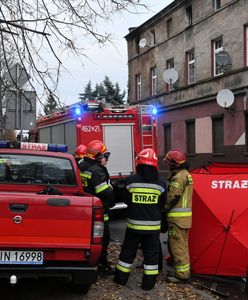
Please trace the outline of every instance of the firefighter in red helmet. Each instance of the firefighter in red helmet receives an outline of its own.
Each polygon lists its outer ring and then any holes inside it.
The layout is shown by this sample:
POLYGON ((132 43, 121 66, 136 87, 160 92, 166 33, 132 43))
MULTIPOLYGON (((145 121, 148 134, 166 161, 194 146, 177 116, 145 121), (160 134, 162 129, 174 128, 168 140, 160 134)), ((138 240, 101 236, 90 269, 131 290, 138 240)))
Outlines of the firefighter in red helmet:
MULTIPOLYGON (((83 159, 86 154, 86 149, 88 148, 84 145, 82 144, 80 145, 79 145, 76 149, 74 153, 74 157, 78 166, 79 166, 80 161, 83 159)), ((82 183, 83 185, 84 183, 84 178, 81 172, 80 171, 80 175, 82 183)))
POLYGON ((82 144, 78 146, 75 151, 74 154, 75 159, 77 163, 86 155, 86 151, 87 147, 84 145, 82 144))
POLYGON ((191 227, 192 219, 192 206, 193 180, 188 170, 190 165, 187 162, 185 154, 179 150, 170 150, 165 156, 164 160, 168 163, 170 170, 167 201, 165 207, 167 212, 168 232, 169 245, 174 260, 175 276, 171 276, 167 277, 167 281, 173 283, 184 283, 189 281, 190 275, 190 261, 188 247, 188 234, 191 227))
POLYGON ((140 152, 136 158, 136 174, 127 177, 125 183, 127 210, 127 226, 125 235, 115 273, 114 282, 121 285, 126 285, 129 277, 133 261, 134 261, 138 247, 140 244, 144 254, 142 283, 141 288, 148 291, 154 287, 159 270, 159 255, 160 241, 159 237, 161 225, 161 208, 165 205, 166 197, 166 183, 159 178, 157 167, 158 167, 158 159, 156 154, 153 149, 148 148, 140 152))
POLYGON ((81 178, 83 179, 84 191, 96 196, 101 199, 103 205, 104 211, 104 230, 103 237, 102 250, 99 262, 99 270, 100 274, 105 275, 113 275, 114 271, 111 267, 107 259, 107 249, 110 241, 109 224, 109 209, 114 203, 114 195, 113 190, 109 182, 109 175, 105 166, 110 154, 107 150, 106 146, 102 141, 98 140, 93 140, 87 145, 86 152, 84 159, 80 162, 79 166, 81 173, 81 178))

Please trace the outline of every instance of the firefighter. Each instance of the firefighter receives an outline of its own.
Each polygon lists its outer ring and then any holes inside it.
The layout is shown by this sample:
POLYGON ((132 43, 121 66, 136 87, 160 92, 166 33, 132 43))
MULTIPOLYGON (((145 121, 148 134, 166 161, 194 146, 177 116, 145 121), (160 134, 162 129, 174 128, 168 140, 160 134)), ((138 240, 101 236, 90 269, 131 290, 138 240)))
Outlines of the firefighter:
POLYGON ((125 182, 126 194, 126 202, 128 206, 127 213, 127 226, 124 239, 115 273, 114 282, 123 286, 127 284, 133 262, 135 258, 137 250, 140 244, 144 254, 142 283, 141 288, 148 291, 154 287, 159 270, 159 262, 160 240, 159 238, 161 226, 161 208, 165 205, 166 197, 166 183, 159 178, 157 169, 158 165, 158 159, 153 149, 148 148, 140 152, 136 158, 136 174, 127 177, 125 182))
POLYGON ((170 170, 167 202, 166 203, 165 208, 167 212, 168 232, 169 245, 174 261, 175 275, 167 277, 167 281, 173 283, 185 283, 189 282, 190 274, 190 261, 188 247, 188 234, 191 227, 192 219, 192 204, 193 182, 192 178, 188 171, 189 165, 186 160, 185 154, 179 150, 170 150, 165 157, 165 161, 169 164, 170 170))
MULTIPOLYGON (((86 155, 86 151, 87 147, 85 145, 81 144, 82 145, 79 145, 76 149, 74 153, 74 157, 79 168, 80 162, 84 157, 86 155)), ((80 176, 83 186, 85 185, 85 181, 86 181, 84 176, 83 175, 81 171, 80 172, 80 176)), ((80 168, 79 169, 80 171, 80 168)))
POLYGON ((113 275, 114 271, 111 267, 107 259, 107 249, 110 241, 109 224, 109 209, 113 204, 114 200, 114 196, 112 187, 108 184, 109 176, 107 170, 103 165, 106 164, 103 159, 108 159, 110 152, 108 152, 106 147, 101 140, 94 140, 87 145, 86 153, 84 159, 80 161, 79 167, 81 174, 81 178, 83 179, 84 191, 96 196, 101 199, 103 205, 104 211, 104 230, 103 237, 102 250, 101 255, 99 261, 99 271, 101 275, 113 275))
POLYGON ((75 159, 78 164, 80 160, 83 159, 86 154, 86 149, 88 148, 84 145, 82 144, 78 146, 75 151, 74 154, 75 159))

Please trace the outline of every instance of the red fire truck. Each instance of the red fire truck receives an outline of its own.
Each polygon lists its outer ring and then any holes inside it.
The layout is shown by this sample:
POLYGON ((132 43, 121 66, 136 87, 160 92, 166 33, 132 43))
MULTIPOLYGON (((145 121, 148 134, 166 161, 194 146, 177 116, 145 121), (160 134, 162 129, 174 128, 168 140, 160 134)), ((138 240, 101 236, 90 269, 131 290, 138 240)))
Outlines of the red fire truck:
POLYGON ((46 116, 40 117, 37 122, 38 137, 38 141, 42 143, 67 144, 69 152, 73 153, 78 145, 83 144, 87 145, 91 141, 97 139, 104 142, 111 153, 110 159, 107 166, 113 186, 118 182, 135 171, 135 165, 134 161, 135 157, 142 149, 150 147, 157 150, 156 127, 156 108, 151 105, 141 105, 122 107, 103 107, 102 103, 95 101, 88 101, 88 103, 84 103, 75 104, 65 109, 46 116))

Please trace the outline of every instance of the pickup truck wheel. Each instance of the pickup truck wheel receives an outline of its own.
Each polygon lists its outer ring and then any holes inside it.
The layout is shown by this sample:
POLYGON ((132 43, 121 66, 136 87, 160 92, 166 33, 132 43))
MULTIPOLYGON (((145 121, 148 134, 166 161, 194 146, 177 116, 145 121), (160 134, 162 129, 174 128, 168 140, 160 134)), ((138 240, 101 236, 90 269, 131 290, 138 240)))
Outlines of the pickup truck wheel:
POLYGON ((82 294, 86 294, 89 290, 91 286, 91 284, 84 284, 72 283, 72 288, 73 292, 82 294))

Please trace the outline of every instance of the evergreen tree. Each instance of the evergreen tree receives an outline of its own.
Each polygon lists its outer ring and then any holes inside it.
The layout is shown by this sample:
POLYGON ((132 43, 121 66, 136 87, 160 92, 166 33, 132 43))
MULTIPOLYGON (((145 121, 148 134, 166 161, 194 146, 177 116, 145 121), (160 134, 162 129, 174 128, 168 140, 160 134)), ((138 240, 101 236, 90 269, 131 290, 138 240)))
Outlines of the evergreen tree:
POLYGON ((47 115, 52 113, 58 109, 58 104, 53 95, 51 94, 53 93, 50 93, 46 102, 43 109, 44 110, 44 114, 47 115))
POLYGON ((85 101, 92 99, 90 98, 95 97, 94 94, 94 92, 92 88, 92 84, 90 80, 85 87, 84 90, 84 92, 79 94, 79 99, 83 102, 87 102, 85 101))
POLYGON ((96 99, 103 100, 105 99, 107 103, 112 103, 110 104, 116 105, 123 104, 124 102, 124 98, 126 93, 124 90, 122 93, 118 82, 114 83, 110 80, 108 76, 105 76, 105 77, 102 83, 98 84, 95 85, 95 89, 93 91, 92 87, 91 82, 90 80, 86 86, 85 85, 84 93, 79 94, 79 98, 84 102, 90 99, 96 99))

